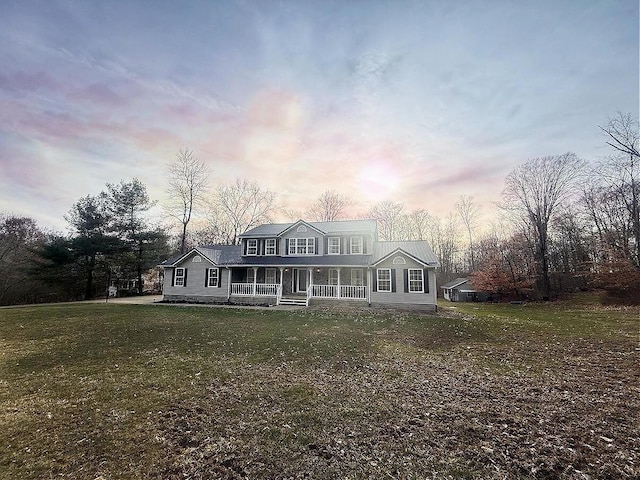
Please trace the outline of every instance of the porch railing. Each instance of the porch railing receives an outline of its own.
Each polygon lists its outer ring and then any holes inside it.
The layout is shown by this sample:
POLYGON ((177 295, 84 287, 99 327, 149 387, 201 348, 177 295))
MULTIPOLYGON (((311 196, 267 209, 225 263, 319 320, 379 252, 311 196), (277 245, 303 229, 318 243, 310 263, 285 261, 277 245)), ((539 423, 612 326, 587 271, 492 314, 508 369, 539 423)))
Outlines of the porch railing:
POLYGON ((279 286, 278 284, 250 283, 231 283, 231 295, 240 296, 278 296, 279 286))
POLYGON ((367 299, 367 286, 339 285, 312 285, 311 292, 311 297, 316 298, 333 298, 356 299, 367 299))

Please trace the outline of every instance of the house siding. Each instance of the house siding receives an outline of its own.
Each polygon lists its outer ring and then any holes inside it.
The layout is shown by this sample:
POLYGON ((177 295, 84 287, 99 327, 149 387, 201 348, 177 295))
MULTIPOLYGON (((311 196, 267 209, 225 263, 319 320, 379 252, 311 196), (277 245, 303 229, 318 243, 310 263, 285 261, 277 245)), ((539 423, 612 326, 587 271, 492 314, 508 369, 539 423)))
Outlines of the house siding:
POLYGON ((374 267, 370 268, 370 280, 375 278, 377 269, 382 268, 388 268, 392 270, 392 284, 395 284, 395 292, 385 292, 371 291, 371 297, 370 302, 372 306, 395 307, 405 307, 424 308, 431 305, 435 311, 437 301, 436 294, 436 276, 434 268, 425 269, 425 267, 408 256, 399 253, 398 255, 394 255, 374 267), (428 293, 405 293, 405 280, 404 269, 422 269, 425 273, 424 280, 428 289, 428 293), (403 264, 394 264, 393 261, 400 256, 406 262, 403 264))
POLYGON ((165 273, 163 293, 166 301, 176 301, 177 297, 184 301, 189 297, 207 298, 226 301, 228 293, 229 284, 230 270, 226 268, 220 268, 203 258, 201 262, 193 262, 193 255, 173 268, 166 268, 165 273), (219 287, 205 287, 205 280, 206 270, 211 268, 219 268, 219 287), (187 268, 187 286, 172 286, 175 268, 187 268))

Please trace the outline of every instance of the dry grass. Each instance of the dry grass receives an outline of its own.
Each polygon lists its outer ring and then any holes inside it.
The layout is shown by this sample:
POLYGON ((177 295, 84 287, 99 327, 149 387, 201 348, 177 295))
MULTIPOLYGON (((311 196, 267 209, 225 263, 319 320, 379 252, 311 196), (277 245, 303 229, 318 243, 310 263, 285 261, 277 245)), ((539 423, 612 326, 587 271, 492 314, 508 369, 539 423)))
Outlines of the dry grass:
POLYGON ((638 335, 638 309, 603 309, 586 301, 550 305, 506 306, 465 305, 432 317, 400 313, 310 310, 295 312, 113 305, 109 304, 0 310, 1 363, 0 368, 0 478, 497 478, 637 478, 640 474, 638 335))

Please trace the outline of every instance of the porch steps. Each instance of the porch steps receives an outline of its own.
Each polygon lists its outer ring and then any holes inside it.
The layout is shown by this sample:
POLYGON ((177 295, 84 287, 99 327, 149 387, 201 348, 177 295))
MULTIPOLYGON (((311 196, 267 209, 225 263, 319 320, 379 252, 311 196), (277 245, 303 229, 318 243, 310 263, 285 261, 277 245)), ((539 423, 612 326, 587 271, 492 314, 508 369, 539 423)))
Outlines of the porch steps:
POLYGON ((297 297, 281 297, 278 305, 300 306, 306 307, 307 306, 307 300, 305 296, 305 298, 297 297))

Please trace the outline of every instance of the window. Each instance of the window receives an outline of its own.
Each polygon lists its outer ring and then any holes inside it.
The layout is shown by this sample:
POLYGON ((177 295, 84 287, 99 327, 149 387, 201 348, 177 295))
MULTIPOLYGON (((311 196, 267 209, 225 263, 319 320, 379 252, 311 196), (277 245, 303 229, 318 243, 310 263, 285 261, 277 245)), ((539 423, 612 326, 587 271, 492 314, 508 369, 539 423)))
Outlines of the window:
POLYGON ((363 252, 363 238, 359 236, 357 237, 351 237, 350 240, 350 253, 353 254, 362 254, 363 252))
POLYGON ((219 285, 219 272, 218 268, 211 268, 209 269, 208 270, 208 279, 207 286, 210 287, 218 287, 219 285))
POLYGON ((307 254, 307 239, 297 239, 297 244, 296 253, 300 255, 301 254, 307 254))
POLYGON ((351 270, 351 285, 360 286, 364 285, 364 277, 363 270, 361 269, 355 269, 351 270))
POLYGON ((266 239, 265 242, 265 255, 275 255, 276 253, 276 239, 266 239))
POLYGON ((399 265, 406 264, 406 262, 405 258, 400 256, 396 256, 393 260, 393 264, 395 265, 399 265))
POLYGON ((329 269, 328 281, 329 285, 338 285, 339 274, 339 270, 335 269, 329 269))
POLYGON ((340 238, 338 237, 329 237, 328 240, 328 254, 340 254, 340 238))
POLYGON ((315 238, 290 238, 289 241, 289 255, 311 255, 315 254, 315 238))
POLYGON ((274 268, 267 268, 265 271, 265 283, 268 284, 276 284, 276 269, 274 268))
POLYGON ((194 256, 194 257, 192 261, 194 263, 201 263, 202 261, 202 260, 201 256, 198 255, 194 256))
POLYGON ((422 269, 409 269, 408 273, 409 291, 411 293, 424 293, 423 284, 423 273, 424 273, 422 269))
POLYGON ((391 292, 391 269, 385 268, 381 269, 377 269, 377 290, 380 292, 391 292))
POLYGON ((248 240, 247 241, 247 255, 257 255, 257 247, 258 243, 257 239, 250 239, 248 240))
POLYGON ((304 233, 307 232, 307 228, 303 225, 300 225, 297 229, 296 231, 300 233, 304 233))
POLYGON ((175 270, 174 281, 174 285, 177 286, 185 286, 186 282, 185 283, 186 275, 186 269, 184 268, 176 268, 175 270))

